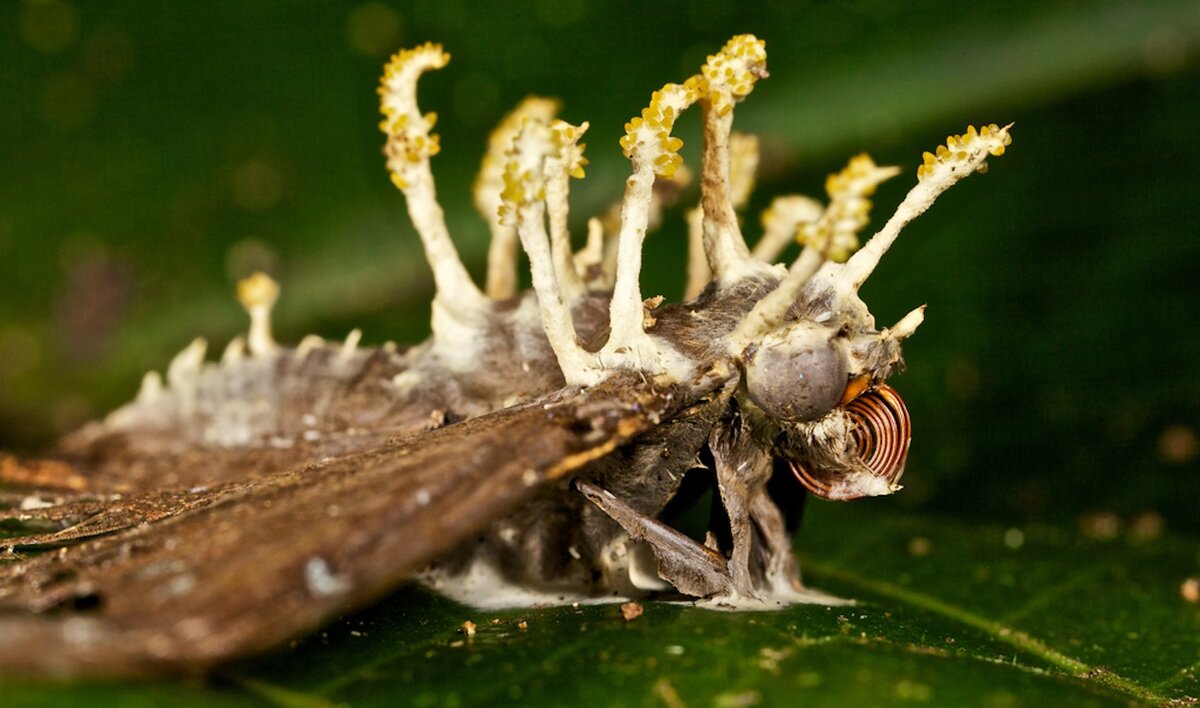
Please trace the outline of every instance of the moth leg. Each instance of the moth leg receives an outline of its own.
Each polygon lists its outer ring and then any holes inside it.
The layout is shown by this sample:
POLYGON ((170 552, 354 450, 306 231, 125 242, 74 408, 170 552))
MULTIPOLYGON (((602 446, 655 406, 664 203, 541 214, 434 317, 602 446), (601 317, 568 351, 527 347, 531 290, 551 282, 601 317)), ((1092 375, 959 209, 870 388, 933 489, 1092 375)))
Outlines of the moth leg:
POLYGON ((641 514, 609 492, 592 483, 576 478, 574 487, 625 530, 632 539, 647 542, 655 556, 659 576, 673 585, 682 593, 698 597, 707 597, 720 594, 729 594, 733 589, 724 557, 719 553, 699 543, 656 519, 641 514))
POLYGON ((752 525, 752 516, 756 499, 767 496, 766 485, 772 471, 771 457, 760 447, 749 443, 749 438, 740 434, 740 420, 735 419, 732 426, 719 426, 714 430, 710 443, 714 458, 718 488, 729 522, 732 544, 732 551, 729 562, 729 570, 734 589, 742 596, 755 597, 750 566, 754 535, 752 525))
POLYGON ((765 584, 768 590, 776 594, 784 594, 803 590, 798 568, 783 515, 768 493, 764 490, 750 501, 750 514, 760 533, 764 553, 766 554, 765 567, 763 571, 765 584))

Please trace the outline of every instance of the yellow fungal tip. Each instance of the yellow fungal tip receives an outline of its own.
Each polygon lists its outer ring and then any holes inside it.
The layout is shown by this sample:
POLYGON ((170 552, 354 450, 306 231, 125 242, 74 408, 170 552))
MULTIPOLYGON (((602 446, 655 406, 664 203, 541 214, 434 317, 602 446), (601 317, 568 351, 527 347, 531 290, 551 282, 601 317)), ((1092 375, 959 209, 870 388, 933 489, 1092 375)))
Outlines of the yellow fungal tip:
POLYGON ((970 124, 962 135, 949 135, 944 145, 938 146, 935 153, 924 152, 922 165, 917 170, 918 181, 923 181, 938 170, 942 165, 957 164, 969 165, 976 171, 983 171, 986 155, 999 156, 1004 154, 1006 146, 1011 143, 1011 137, 1008 131, 1008 126, 1001 128, 994 124, 987 124, 978 129, 970 124))
POLYGON ((255 307, 273 305, 278 297, 280 289, 278 283, 268 275, 262 272, 255 273, 239 281, 237 285, 237 297, 242 306, 248 310, 255 307))

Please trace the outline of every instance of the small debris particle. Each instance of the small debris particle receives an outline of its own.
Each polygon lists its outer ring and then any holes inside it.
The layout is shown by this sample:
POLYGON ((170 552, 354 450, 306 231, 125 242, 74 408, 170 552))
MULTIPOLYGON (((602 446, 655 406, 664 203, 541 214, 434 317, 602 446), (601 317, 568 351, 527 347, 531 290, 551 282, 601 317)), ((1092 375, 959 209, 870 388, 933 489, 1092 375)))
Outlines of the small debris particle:
POLYGON ((528 631, 528 622, 522 619, 518 622, 517 626, 520 631, 528 631))
POLYGON ((1160 459, 1167 464, 1178 465, 1184 465, 1194 460, 1200 452, 1200 438, 1192 428, 1181 424, 1176 424, 1167 427, 1161 434, 1158 441, 1158 451, 1160 459))
POLYGON ((468 637, 476 635, 477 626, 474 622, 467 620, 462 623, 460 631, 468 637))
POLYGON ((363 632, 356 630, 351 630, 349 635, 356 637, 360 637, 367 636, 363 632))
POLYGON ((1180 589, 1180 593, 1184 600, 1193 604, 1200 603, 1200 577, 1189 577, 1182 582, 1180 589))
POLYGON ((738 693, 722 693, 714 697, 713 701, 714 705, 720 708, 742 708, 757 705, 762 702, 762 697, 760 693, 756 691, 746 691, 738 693))
POLYGON ((1163 534, 1165 527, 1165 519, 1155 511, 1143 511, 1131 519, 1128 526, 1128 532, 1131 539, 1135 541, 1149 541, 1159 538, 1163 534))
POLYGON ((932 697, 932 690, 929 685, 922 683, 905 679, 896 684, 895 689, 895 695, 902 700, 922 702, 929 701, 932 697))
POLYGON ((494 618, 490 620, 490 624, 495 625, 499 625, 501 621, 499 618, 494 618))
POLYGON ((1109 512, 1099 512, 1085 515, 1080 520, 1080 531, 1085 538, 1106 541, 1116 538, 1121 528, 1121 520, 1116 514, 1109 512))
POLYGON ((465 643, 463 640, 457 640, 450 643, 449 646, 453 648, 463 647, 465 643))
POLYGON ((679 656, 683 655, 684 651, 684 647, 680 645, 668 645, 665 649, 666 653, 673 656, 679 656))
POLYGON ((791 651, 787 649, 780 650, 769 647, 765 647, 760 650, 758 665, 764 670, 777 675, 780 673, 780 663, 790 656, 791 651))
POLYGON ((1005 546, 1010 549, 1015 550, 1019 549, 1025 544, 1025 535, 1019 528, 1011 528, 1005 531, 1003 541, 1005 546))
POLYGON ((428 490, 421 488, 415 494, 415 500, 418 506, 425 506, 429 504, 431 500, 431 496, 428 490))
POLYGON ((686 705, 668 679, 664 678, 660 678, 655 684, 654 691, 657 695, 668 708, 685 708, 686 705))
POLYGON ((620 608, 620 613, 623 619, 627 622, 633 621, 644 614, 644 609, 642 605, 636 602, 629 602, 621 605, 620 608))
POLYGON ((917 536, 910 539, 908 543, 908 552, 915 557, 922 557, 928 555, 931 550, 932 545, 929 539, 921 536, 917 536))

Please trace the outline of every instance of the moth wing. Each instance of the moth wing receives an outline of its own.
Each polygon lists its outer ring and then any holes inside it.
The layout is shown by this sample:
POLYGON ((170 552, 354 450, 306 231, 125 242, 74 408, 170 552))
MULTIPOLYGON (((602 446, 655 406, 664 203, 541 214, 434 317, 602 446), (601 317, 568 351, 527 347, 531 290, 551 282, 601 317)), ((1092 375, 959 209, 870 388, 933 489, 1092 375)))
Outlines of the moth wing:
POLYGON ((137 504, 151 510, 140 521, 82 542, 22 558, 22 545, 55 545, 53 538, 5 539, 12 559, 0 565, 0 666, 39 673, 124 675, 202 670, 212 664, 275 647, 389 591, 420 567, 518 507, 536 491, 656 425, 679 397, 622 378, 584 391, 565 389, 532 402, 382 444, 374 448, 190 494, 152 493, 99 505, 97 513, 135 520, 137 504))

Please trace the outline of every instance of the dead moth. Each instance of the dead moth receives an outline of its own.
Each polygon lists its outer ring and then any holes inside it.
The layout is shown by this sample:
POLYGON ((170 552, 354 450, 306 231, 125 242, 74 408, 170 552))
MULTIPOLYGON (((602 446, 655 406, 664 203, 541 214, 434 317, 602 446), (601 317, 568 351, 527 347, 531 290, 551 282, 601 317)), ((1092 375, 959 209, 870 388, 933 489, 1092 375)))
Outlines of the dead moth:
POLYGON ((413 348, 360 347, 358 331, 339 343, 308 337, 292 348, 274 342, 269 316, 279 288, 265 275, 244 280, 237 293, 252 319, 248 336, 231 341, 217 362, 206 361, 204 341, 192 342, 159 374, 149 373, 134 401, 64 439, 46 460, 0 459, 0 517, 20 535, 0 540, 0 667, 56 674, 131 674, 196 670, 277 646, 387 592, 415 574, 454 597, 483 570, 499 583, 533 593, 638 596, 664 589, 716 602, 776 603, 805 598, 783 514, 767 483, 789 469, 815 495, 841 500, 895 492, 909 443, 908 412, 885 380, 901 366, 900 344, 922 322, 923 308, 880 330, 856 292, 905 226, 953 183, 983 167, 1009 143, 1007 128, 970 129, 925 157, 918 183, 868 245, 854 253, 875 186, 897 172, 860 155, 829 181, 827 206, 798 196, 775 201, 754 250, 747 248, 735 212, 749 192, 758 146, 731 131, 734 108, 766 73, 764 43, 747 34, 734 38, 693 77, 654 92, 649 106, 627 124, 621 146, 633 165, 619 211, 589 223, 586 246, 575 252, 567 228, 568 181, 586 164, 580 139, 587 128, 555 119, 555 101, 528 98, 495 131, 476 186, 475 198, 492 231, 486 287, 476 287, 459 259, 435 195, 429 159, 439 151, 433 116, 417 110, 416 81, 450 57, 432 43, 399 53, 389 62, 380 88, 388 169, 406 201, 436 281, 431 338, 413 348), (685 109, 698 102, 705 127, 699 208, 691 214, 688 300, 669 304, 643 298, 639 284, 642 241, 657 219, 662 196, 683 174, 672 124, 685 109), (685 476, 715 490, 711 529, 703 541, 693 540, 660 518, 684 487, 685 476), (516 293, 517 244, 528 254, 534 290, 516 293), (797 234, 805 248, 790 266, 772 264, 797 234))

